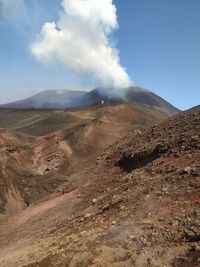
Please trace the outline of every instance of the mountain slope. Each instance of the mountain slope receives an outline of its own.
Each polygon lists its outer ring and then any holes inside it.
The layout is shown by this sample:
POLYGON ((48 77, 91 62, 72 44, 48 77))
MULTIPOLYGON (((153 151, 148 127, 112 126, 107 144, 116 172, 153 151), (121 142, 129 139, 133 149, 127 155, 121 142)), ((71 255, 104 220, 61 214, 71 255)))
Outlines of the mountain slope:
POLYGON ((107 90, 102 88, 98 88, 90 92, 83 96, 79 105, 82 106, 102 105, 101 104, 107 105, 115 103, 129 103, 133 104, 136 103, 141 104, 159 109, 161 111, 169 115, 173 115, 178 114, 179 110, 169 103, 157 95, 150 91, 146 89, 144 89, 140 87, 129 87, 131 88, 127 88, 119 90, 115 90, 111 89, 107 90))
POLYGON ((144 104, 146 105, 155 107, 169 115, 174 115, 178 113, 179 111, 179 110, 162 98, 150 91, 143 89, 139 87, 134 87, 127 90, 125 97, 125 99, 130 103, 137 103, 144 104))
POLYGON ((159 109, 169 115, 173 115, 179 112, 179 110, 160 97, 149 91, 145 89, 138 87, 132 87, 128 88, 118 90, 110 88, 108 89, 102 88, 98 88, 93 90, 89 92, 77 91, 46 91, 24 100, 15 102, 1 106, 8 108, 39 108, 43 109, 54 108, 54 109, 61 108, 74 108, 87 106, 106 105, 117 103, 137 103, 147 105, 151 107, 155 107, 159 109))
POLYGON ((85 95, 85 91, 81 91, 63 90, 49 90, 42 92, 35 95, 26 99, 2 105, 2 107, 11 108, 16 108, 20 109, 27 108, 41 109, 52 108, 56 109, 59 108, 64 108, 73 106, 76 101, 76 99, 81 97, 81 96, 85 95))
POLYGON ((70 191, 68 181, 60 188, 61 194, 52 194, 50 199, 29 208, 14 216, 1 219, 0 246, 0 262, 2 266, 70 266, 92 266, 99 267, 106 266, 147 267, 151 266, 182 267, 198 267, 200 255, 200 167, 199 163, 200 155, 200 110, 194 112, 182 113, 148 129, 134 130, 107 148, 97 160, 95 164, 91 166, 73 180, 70 191))
POLYGON ((18 212, 24 207, 37 201, 53 192, 68 179, 70 189, 71 183, 70 175, 92 164, 105 147, 111 144, 120 137, 133 129, 140 127, 148 127, 167 118, 165 114, 155 109, 139 105, 117 104, 115 105, 87 108, 70 111, 56 110, 22 110, 0 109, 0 166, 2 171, 0 174, 0 211, 5 214, 18 212), (19 205, 11 205, 18 203, 19 200, 19 205))
POLYGON ((189 113, 194 112, 199 112, 200 110, 200 105, 196 106, 186 111, 187 112, 191 112, 189 113))

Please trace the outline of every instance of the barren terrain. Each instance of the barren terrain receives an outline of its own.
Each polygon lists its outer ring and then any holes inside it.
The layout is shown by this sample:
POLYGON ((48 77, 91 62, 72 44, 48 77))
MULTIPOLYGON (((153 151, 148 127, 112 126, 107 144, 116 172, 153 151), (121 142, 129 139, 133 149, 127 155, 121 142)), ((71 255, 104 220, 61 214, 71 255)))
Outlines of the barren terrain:
POLYGON ((79 175, 78 173, 95 162, 97 156, 109 145, 132 129, 140 127, 147 127, 157 122, 166 118, 167 116, 153 108, 149 108, 141 105, 128 105, 120 104, 103 107, 95 107, 73 110, 18 110, 4 109, 0 110, 0 212, 7 214, 15 213, 36 202, 52 193, 66 181, 68 184, 68 190, 71 190, 76 182, 79 175))
MULTIPOLYGON (((55 190, 37 203, 32 204, 27 208, 14 215, 1 215, 0 248, 0 265, 6 267, 65 266, 76 267, 89 266, 104 267, 108 266, 121 267, 125 266, 148 267, 170 266, 175 267, 194 267, 200 266, 200 204, 200 111, 197 107, 195 110, 179 114, 147 129, 128 129, 125 136, 113 138, 114 144, 110 144, 91 164, 68 176, 67 180, 59 186, 55 190)), ((87 118, 91 116, 86 109, 82 114, 87 118)), ((101 119, 107 121, 109 117, 103 117, 104 110, 101 110, 101 119)), ((77 118, 80 111, 76 111, 77 118)), ((124 116, 122 111, 119 116, 124 116)))

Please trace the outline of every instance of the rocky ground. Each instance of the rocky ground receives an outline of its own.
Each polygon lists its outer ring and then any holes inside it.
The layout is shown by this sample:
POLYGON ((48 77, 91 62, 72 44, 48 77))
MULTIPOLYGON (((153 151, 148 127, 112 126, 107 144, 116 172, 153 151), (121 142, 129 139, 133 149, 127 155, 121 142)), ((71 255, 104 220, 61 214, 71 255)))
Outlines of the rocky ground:
POLYGON ((102 106, 73 110, 22 110, 0 109, 0 213, 7 214, 13 214, 46 197, 54 191, 65 182, 68 182, 68 187, 71 188, 71 184, 82 169, 89 166, 95 162, 95 159, 102 150, 120 137, 125 135, 128 131, 138 127, 148 127, 153 124, 166 118, 168 116, 153 108, 140 105, 117 104, 119 105, 102 106), (78 174, 71 178, 73 173, 78 174))
POLYGON ((60 266, 78 267, 90 266, 103 267, 110 266, 119 267, 128 266, 145 267, 194 267, 200 266, 200 151, 200 108, 182 113, 146 130, 142 129, 133 130, 124 137, 108 147, 96 160, 95 164, 68 177, 68 181, 61 185, 55 192, 39 203, 30 206, 16 215, 0 217, 0 266, 11 267, 60 266))

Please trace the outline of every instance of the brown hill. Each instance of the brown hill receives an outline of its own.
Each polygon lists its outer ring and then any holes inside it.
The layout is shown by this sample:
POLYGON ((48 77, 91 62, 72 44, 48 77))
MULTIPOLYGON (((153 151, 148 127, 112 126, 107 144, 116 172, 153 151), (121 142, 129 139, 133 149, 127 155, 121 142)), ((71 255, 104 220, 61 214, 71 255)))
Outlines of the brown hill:
POLYGON ((15 213, 53 192, 64 182, 68 180, 70 175, 79 171, 95 162, 95 159, 104 148, 109 145, 132 129, 140 127, 147 127, 157 122, 166 118, 167 116, 153 108, 149 108, 138 105, 129 105, 122 104, 96 108, 92 108, 69 111, 35 110, 14 110, 4 109, 0 110, 0 141, 1 148, 0 153, 0 212, 6 214, 15 213))
POLYGON ((45 201, 32 206, 14 216, 1 218, 0 247, 0 260, 1 266, 71 266, 128 266, 145 267, 154 266, 199 267, 200 249, 200 208, 199 204, 200 194, 200 110, 196 108, 195 112, 182 113, 146 130, 134 130, 108 147, 90 168, 72 177, 45 201))

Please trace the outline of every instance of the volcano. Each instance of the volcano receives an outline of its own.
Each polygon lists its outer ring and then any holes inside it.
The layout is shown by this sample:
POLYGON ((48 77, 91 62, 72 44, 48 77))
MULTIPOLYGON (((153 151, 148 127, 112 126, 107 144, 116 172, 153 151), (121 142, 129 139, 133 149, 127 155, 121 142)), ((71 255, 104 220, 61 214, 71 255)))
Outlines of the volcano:
POLYGON ((25 109, 29 108, 40 109, 59 109, 76 108, 89 106, 104 105, 109 105, 115 103, 131 103, 129 104, 137 103, 148 106, 156 108, 165 113, 169 115, 173 115, 179 112, 179 110, 169 103, 157 95, 150 91, 146 89, 139 87, 131 87, 123 89, 103 88, 97 88, 89 92, 79 91, 61 90, 49 91, 45 91, 23 100, 6 104, 1 106, 6 108, 25 109))

